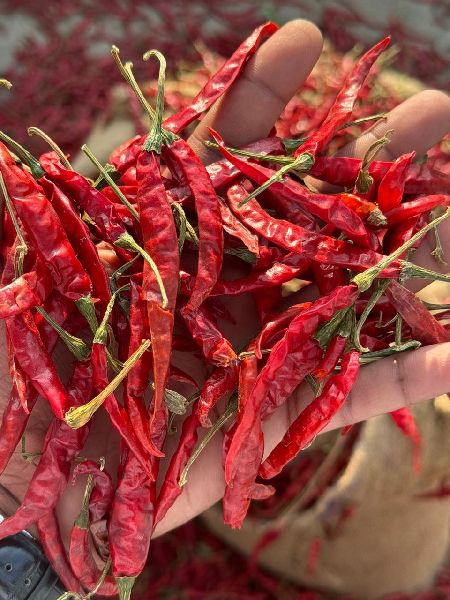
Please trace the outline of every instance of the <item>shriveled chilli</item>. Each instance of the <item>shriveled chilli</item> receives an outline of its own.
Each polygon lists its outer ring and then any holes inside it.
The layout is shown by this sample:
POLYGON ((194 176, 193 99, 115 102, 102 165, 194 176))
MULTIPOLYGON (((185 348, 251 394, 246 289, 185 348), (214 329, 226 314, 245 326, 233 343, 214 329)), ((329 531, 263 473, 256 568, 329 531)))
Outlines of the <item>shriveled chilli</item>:
POLYGON ((167 148, 163 148, 162 153, 172 171, 174 163, 190 188, 194 199, 198 223, 199 246, 198 251, 198 268, 195 283, 188 305, 188 309, 194 309, 199 307, 209 294, 217 281, 221 270, 223 257, 223 231, 219 203, 206 171, 200 160, 183 140, 178 139, 167 148))
POLYGON ((340 373, 333 376, 327 381, 321 394, 310 403, 300 414, 290 427, 280 443, 272 451, 259 470, 259 475, 265 479, 271 478, 278 474, 285 465, 313 440, 316 435, 326 426, 342 405, 350 392, 356 380, 359 369, 359 352, 352 350, 342 357, 340 373))

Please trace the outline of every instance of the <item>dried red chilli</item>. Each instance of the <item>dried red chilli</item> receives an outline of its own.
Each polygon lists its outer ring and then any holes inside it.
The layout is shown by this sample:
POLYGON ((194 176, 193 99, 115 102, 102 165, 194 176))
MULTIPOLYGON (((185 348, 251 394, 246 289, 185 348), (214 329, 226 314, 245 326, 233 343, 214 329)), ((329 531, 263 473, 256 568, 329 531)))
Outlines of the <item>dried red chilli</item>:
POLYGON ((201 393, 196 405, 195 411, 199 421, 203 427, 211 427, 211 422, 208 416, 210 411, 217 403, 221 399, 236 389, 238 382, 239 367, 237 360, 226 367, 221 366, 215 368, 202 387, 201 393))
POLYGON ((18 314, 36 306, 42 305, 52 290, 52 282, 48 271, 41 259, 38 258, 34 269, 20 276, 7 285, 0 287, 0 319, 4 319, 11 316, 18 314))
POLYGON ((399 206, 401 203, 404 192, 407 172, 415 155, 415 151, 398 157, 391 165, 379 184, 377 192, 377 202, 381 211, 385 213, 399 206))
POLYGON ((266 364, 259 373, 251 395, 260 398, 262 419, 266 419, 275 409, 283 404, 303 379, 308 374, 317 366, 322 355, 322 351, 318 342, 312 336, 320 323, 327 321, 338 311, 351 306, 359 294, 354 286, 350 285, 335 289, 331 294, 318 300, 292 320, 283 338, 273 347, 266 364))
MULTIPOLYGON (((25 430, 31 412, 37 400, 39 395, 34 387, 28 386, 26 391, 25 404, 29 412, 24 411, 22 403, 17 391, 13 385, 7 404, 3 412, 0 428, 0 474, 4 471, 25 430)), ((55 291, 50 298, 46 305, 47 313, 59 324, 62 326, 73 309, 68 300, 55 291)), ((39 320, 37 315, 36 322, 43 345, 49 354, 51 354, 59 338, 55 330, 45 321, 39 320)))
POLYGON ((89 511, 89 523, 93 525, 105 518, 108 514, 112 503, 114 492, 114 487, 111 477, 105 468, 100 468, 97 462, 90 460, 86 460, 77 464, 72 475, 72 484, 74 484, 78 476, 83 475, 93 475, 93 488, 90 496, 88 505, 89 511))
POLYGON ((20 219, 35 247, 44 260, 56 287, 62 294, 76 301, 84 301, 90 298, 91 290, 90 280, 78 259, 69 241, 59 218, 39 186, 30 175, 15 165, 14 161, 5 146, 0 141, 0 168, 9 194, 20 219))
MULTIPOLYGON (((255 498, 260 499, 270 497, 275 491, 273 487, 256 483, 256 479, 263 455, 264 443, 261 421, 261 403, 260 398, 252 393, 257 377, 257 358, 253 353, 241 361, 239 371, 239 389, 237 421, 225 459, 224 470, 226 486, 223 501, 223 508, 224 522, 234 528, 240 528, 245 517, 251 500, 255 498)), ((252 353, 255 347, 251 343, 247 350, 252 353)))
POLYGON ((394 225, 403 223, 408 220, 428 212, 439 206, 443 206, 446 207, 450 205, 450 195, 445 195, 439 194, 435 195, 423 196, 403 203, 389 211, 385 214, 388 226, 391 227, 394 225))
MULTIPOLYGON (((309 174, 323 181, 339 186, 348 188, 353 187, 362 163, 362 159, 350 157, 326 156, 318 156, 310 170, 309 174)), ((450 185, 444 173, 432 169, 429 165, 425 164, 410 164, 406 175, 404 193, 409 194, 430 194, 443 193, 448 194, 450 190, 450 185)), ((373 179, 376 186, 386 174, 392 163, 375 160, 369 165, 368 173, 373 179)))
MULTIPOLYGON (((90 517, 93 495, 97 491, 97 499, 93 501, 98 517, 102 518, 109 511, 113 496, 113 489, 111 479, 104 471, 100 470, 97 464, 93 461, 85 461, 76 467, 73 477, 73 481, 78 474, 88 474, 88 480, 81 510, 77 517, 71 530, 69 548, 69 560, 74 574, 86 589, 94 589, 102 573, 94 559, 90 543, 90 517), (98 495, 100 495, 103 506, 98 511, 98 495), (100 487, 100 494, 98 493, 100 487)), ((107 576, 97 592, 102 596, 117 596, 118 592, 114 579, 107 576)))
POLYGON ((167 512, 181 494, 183 492, 183 488, 179 486, 179 478, 198 440, 198 431, 200 424, 197 414, 194 410, 184 421, 178 446, 173 454, 160 491, 157 498, 156 511, 154 526, 163 519, 167 512))
POLYGON ((164 127, 174 133, 178 133, 208 109, 218 98, 224 94, 237 78, 251 55, 255 52, 264 38, 270 36, 278 30, 278 26, 274 23, 268 22, 255 30, 239 47, 233 54, 209 80, 205 86, 197 95, 188 107, 165 120, 164 127))
POLYGON ((386 37, 371 48, 359 59, 346 79, 331 108, 330 109, 326 118, 318 130, 309 137, 308 140, 298 147, 294 154, 297 157, 305 153, 309 153, 315 156, 320 153, 331 140, 339 127, 346 123, 351 117, 355 103, 358 97, 359 92, 368 74, 371 67, 390 42, 390 37, 386 37))
MULTIPOLYGON (((81 450, 87 438, 89 431, 89 425, 74 431, 63 421, 54 420, 51 424, 47 434, 43 452, 29 485, 22 503, 13 516, 7 518, 0 525, 0 540, 27 528, 52 511, 67 485, 70 471, 71 462, 81 450)), ((89 363, 78 363, 75 367, 71 380, 68 385, 70 401, 75 405, 79 405, 90 395, 92 388, 92 370, 89 363)))
POLYGON ((192 191, 197 215, 199 244, 198 251, 198 265, 195 283, 188 305, 189 309, 197 309, 207 297, 217 281, 222 267, 223 247, 223 231, 219 203, 206 171, 200 160, 183 140, 178 139, 162 150, 162 154, 172 171, 174 162, 192 191))
POLYGON ((265 322, 260 333, 255 340, 255 353, 258 359, 262 359, 262 349, 265 348, 269 340, 278 332, 286 328, 295 317, 303 311, 311 307, 311 302, 304 303, 291 306, 281 313, 274 315, 270 321, 265 322))
POLYGON ((426 345, 431 344, 442 343, 450 341, 450 334, 444 328, 428 310, 416 295, 396 281, 392 281, 389 287, 386 289, 385 294, 398 313, 411 329, 412 337, 417 340, 426 345))
MULTIPOLYGON (((149 440, 145 438, 139 440, 130 421, 130 417, 126 412, 119 404, 114 393, 110 393, 104 400, 104 406, 110 418, 112 424, 133 453, 142 467, 149 477, 151 476, 151 471, 148 464, 148 452, 152 453, 155 450, 149 440)), ((106 349, 104 343, 93 342, 91 353, 91 359, 93 371, 94 383, 94 387, 100 394, 108 385, 108 375, 106 349)))
POLYGON ((219 207, 224 230, 230 235, 242 241, 249 251, 253 253, 257 256, 259 255, 259 248, 258 237, 247 229, 234 215, 223 201, 219 201, 219 207))
POLYGON ((68 394, 57 372, 54 362, 43 344, 31 312, 28 310, 15 316, 7 318, 5 322, 8 335, 15 348, 15 358, 38 393, 48 401, 57 419, 64 419, 64 414, 69 405, 68 394))
POLYGON ((341 363, 341 369, 339 373, 333 376, 327 381, 321 394, 310 403, 300 414, 285 434, 282 441, 274 448, 259 469, 259 475, 265 479, 271 478, 278 474, 285 465, 313 440, 316 435, 325 427, 340 408, 350 392, 357 378, 360 363, 359 359, 360 355, 358 351, 352 350, 343 356, 341 363))
POLYGON ((182 307, 180 313, 184 322, 191 335, 202 351, 203 355, 207 361, 218 366, 227 366, 233 361, 238 359, 233 349, 231 344, 220 331, 209 316, 205 308, 201 307, 195 310, 190 310, 186 307, 182 307))
MULTIPOLYGON (((112 561, 112 573, 116 580, 121 598, 130 598, 130 593, 136 577, 140 574, 144 567, 147 559, 154 519, 155 501, 155 482, 149 480, 135 456, 127 448, 123 448, 121 470, 114 497, 108 525, 109 542, 112 561)), ((150 460, 150 465, 152 472, 152 480, 156 479, 158 468, 158 462, 153 456, 150 460)))
POLYGON ((148 320, 150 334, 152 342, 154 391, 153 408, 150 424, 150 429, 154 424, 154 420, 160 414, 170 365, 173 326, 174 320, 173 315, 175 308, 178 287, 179 271, 179 259, 178 242, 173 214, 164 187, 160 171, 160 160, 156 152, 143 150, 137 160, 138 202, 140 220, 145 250, 153 256, 164 285, 167 296, 167 311, 160 296, 159 286, 147 264, 144 266, 143 283, 143 295, 147 302, 148 320))
POLYGON ((341 333, 332 338, 332 339, 328 345, 324 355, 317 367, 313 370, 312 375, 320 381, 326 379, 334 370, 345 349, 348 340, 348 336, 341 333))
POLYGON ((101 262, 96 248, 89 234, 88 228, 79 217, 75 211, 68 197, 51 181, 43 177, 40 182, 52 205, 63 223, 69 239, 80 260, 85 267, 92 283, 93 296, 106 304, 110 297, 110 290, 107 277, 104 266, 101 262))
POLYGON ((79 582, 73 573, 67 558, 57 520, 55 513, 52 511, 46 514, 39 519, 36 524, 40 543, 44 550, 46 556, 52 567, 62 582, 66 589, 79 593, 84 591, 79 582))

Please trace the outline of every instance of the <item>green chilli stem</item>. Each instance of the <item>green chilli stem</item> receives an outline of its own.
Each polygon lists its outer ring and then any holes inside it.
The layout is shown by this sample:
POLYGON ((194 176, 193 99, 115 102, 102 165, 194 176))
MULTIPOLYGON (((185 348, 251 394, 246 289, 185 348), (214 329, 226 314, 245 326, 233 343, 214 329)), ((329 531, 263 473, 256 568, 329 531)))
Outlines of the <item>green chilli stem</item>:
POLYGON ((362 161, 361 165, 355 184, 356 189, 361 193, 367 193, 372 185, 373 183, 373 178, 369 173, 368 169, 371 163, 376 157, 383 147, 389 143, 391 138, 390 137, 394 130, 390 130, 386 132, 385 136, 375 141, 368 149, 362 161))
POLYGON ((402 345, 402 327, 403 321, 402 317, 398 314, 396 319, 395 330, 395 345, 398 347, 402 345))
POLYGON ((38 180, 44 176, 45 172, 42 168, 38 160, 27 150, 21 145, 6 134, 0 131, 0 139, 6 144, 8 144, 19 157, 23 163, 29 167, 32 174, 35 179, 38 180))
POLYGON ((92 474, 89 474, 88 476, 84 494, 81 509, 74 523, 75 526, 81 529, 87 530, 89 527, 89 503, 93 488, 94 478, 92 474))
POLYGON ((193 452, 185 466, 180 476, 178 484, 182 488, 187 482, 187 474, 192 465, 205 448, 212 438, 222 427, 235 413, 237 410, 237 398, 235 397, 230 400, 224 413, 220 416, 209 430, 203 439, 193 452))
POLYGON ((119 57, 120 51, 117 46, 113 45, 111 49, 111 53, 121 74, 130 86, 137 97, 142 107, 152 120, 153 121, 155 117, 155 112, 154 110, 147 101, 142 92, 134 76, 132 69, 133 64, 129 61, 124 65, 119 57))
POLYGON ((109 557, 105 563, 101 574, 93 590, 88 593, 85 597, 85 600, 89 600, 95 596, 103 583, 104 582, 109 571, 111 567, 112 561, 111 557, 109 557))
POLYGON ((386 349, 374 352, 369 352, 365 353, 360 356, 360 364, 368 364, 382 358, 388 357, 405 351, 419 348, 422 344, 416 340, 410 340, 405 342, 398 346, 394 345, 386 349))
POLYGON ((72 166, 64 153, 60 147, 56 143, 53 139, 40 129, 36 127, 30 127, 27 129, 28 135, 32 136, 36 134, 37 135, 46 141, 46 142, 58 156, 62 164, 68 169, 72 171, 74 170, 72 166))
POLYGON ((426 301, 422 301, 425 306, 428 310, 449 310, 450 308, 450 304, 441 304, 431 303, 426 301))
POLYGON ((166 308, 168 304, 168 300, 163 281, 156 264, 148 253, 140 246, 137 243, 130 234, 126 233, 121 235, 116 241, 115 244, 120 247, 133 251, 139 254, 150 267, 154 274, 159 287, 162 299, 162 308, 166 308))
POLYGON ((107 326, 117 295, 122 291, 129 288, 129 284, 122 286, 113 293, 109 301, 107 306, 102 320, 100 324, 95 333, 93 343, 106 344, 107 340, 107 326))
POLYGON ((390 280, 386 279, 379 282, 377 290, 373 293, 360 316, 359 320, 355 329, 353 342, 356 348, 362 353, 369 352, 369 349, 362 346, 360 341, 360 337, 362 328, 366 321, 370 313, 387 288, 390 284, 390 280))
POLYGON ((79 361, 84 361, 89 357, 90 351, 88 347, 83 340, 69 333, 62 328, 42 307, 38 306, 36 309, 38 313, 42 315, 45 320, 50 324, 57 333, 68 349, 79 361))
POLYGON ((135 582, 136 577, 115 577, 119 593, 119 600, 131 600, 131 592, 135 582))
POLYGON ((182 207, 179 203, 175 202, 171 204, 172 209, 176 216, 176 220, 178 223, 179 228, 179 232, 178 243, 179 253, 182 254, 183 249, 186 237, 187 227, 187 218, 185 213, 182 207))
MULTIPOLYGON (((436 218, 420 230, 394 252, 380 261, 376 265, 357 275, 351 280, 358 288, 360 292, 363 292, 370 288, 374 280, 378 277, 380 273, 424 236, 425 234, 445 220, 450 216, 450 208, 448 208, 442 216, 436 218)), ((402 274, 406 267, 404 266, 402 270, 402 274)), ((417 269, 421 269, 419 266, 417 269)))
POLYGON ((165 57, 157 50, 152 49, 146 52, 143 56, 144 61, 149 60, 153 55, 157 58, 159 62, 158 87, 156 105, 156 109, 149 135, 147 137, 142 148, 146 151, 151 152, 161 153, 161 149, 163 144, 167 145, 174 141, 175 137, 171 134, 172 138, 168 137, 169 132, 164 131, 162 125, 164 106, 164 98, 165 82, 166 62, 165 57))
POLYGON ((87 296, 79 299, 75 301, 76 306, 80 312, 86 320, 92 333, 97 332, 98 324, 95 307, 91 296, 87 296))
POLYGON ((224 247, 224 254, 233 255, 250 264, 255 264, 257 260, 257 256, 246 248, 238 248, 224 247))
POLYGON ((73 407, 68 410, 65 415, 65 420, 68 425, 74 429, 81 427, 87 423, 102 404, 116 389, 128 374, 136 363, 148 349, 151 344, 151 340, 144 340, 134 353, 125 362, 122 369, 110 383, 106 386, 103 391, 87 403, 81 406, 75 408, 73 407))
POLYGON ((407 261, 402 262, 403 266, 402 270, 401 275, 403 279, 411 278, 415 278, 430 279, 436 281, 450 282, 450 275, 445 274, 430 270, 419 266, 414 264, 407 261))
POLYGON ((107 171, 101 164, 86 144, 84 144, 81 149, 91 161, 98 170, 102 176, 104 180, 106 180, 110 186, 114 191, 120 200, 128 209, 134 218, 138 221, 140 220, 139 215, 135 209, 117 185, 113 179, 107 171))
POLYGON ((295 160, 279 169, 275 174, 247 196, 245 199, 239 202, 238 206, 241 207, 249 201, 268 189, 273 183, 282 181, 283 177, 289 172, 293 170, 300 170, 303 172, 308 172, 314 163, 314 157, 308 153, 302 153, 295 160))
POLYGON ((137 255, 126 263, 122 265, 115 271, 113 273, 111 277, 110 285, 113 292, 117 291, 117 280, 121 278, 124 274, 136 261, 140 257, 137 255))
POLYGON ((11 218, 19 243, 16 245, 14 257, 14 262, 15 276, 18 277, 23 274, 24 259, 28 251, 28 247, 23 236, 21 229, 8 193, 2 174, 0 172, 0 185, 7 209, 11 218))

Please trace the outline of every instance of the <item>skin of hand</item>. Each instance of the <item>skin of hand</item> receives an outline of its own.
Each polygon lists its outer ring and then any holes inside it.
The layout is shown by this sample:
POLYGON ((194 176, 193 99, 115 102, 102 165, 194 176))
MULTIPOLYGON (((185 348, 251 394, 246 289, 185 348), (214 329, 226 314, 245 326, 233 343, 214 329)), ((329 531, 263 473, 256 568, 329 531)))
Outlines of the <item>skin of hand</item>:
MULTIPOLYGON (((322 47, 321 32, 310 22, 297 20, 286 24, 259 48, 232 89, 208 112, 188 142, 206 164, 217 159, 217 154, 204 146, 204 141, 209 138, 208 127, 213 126, 224 138, 227 144, 237 147, 267 136, 286 104, 302 84, 319 58, 322 47)), ((387 358, 362 368, 354 390, 327 430, 353 423, 446 393, 450 388, 450 343, 415 350, 395 358, 387 358)), ((357 140, 341 151, 342 155, 362 157, 368 147, 388 130, 394 130, 391 142, 379 155, 379 160, 391 160, 404 153, 414 150, 419 154, 424 153, 448 132, 450 124, 450 100, 442 91, 426 90, 412 97, 394 109, 385 120, 379 122, 357 140)), ((156 529, 155 535, 159 535, 189 520, 219 500, 224 490, 221 456, 221 435, 216 435, 190 470, 185 491, 156 529)), ((102 410, 95 417, 90 436, 82 455, 89 458, 106 457, 106 467, 113 477, 117 469, 118 440, 102 410)), ((3 475, 1 483, 0 508, 7 514, 14 511, 25 492, 34 468, 17 453, 3 475)), ((301 410, 312 398, 306 386, 300 386, 289 403, 275 412, 265 425, 265 455, 269 453, 301 410)), ((240 324, 247 323, 246 331, 227 325, 225 333, 236 347, 240 347, 257 329, 257 320, 250 297, 230 298, 228 307, 240 324)), ((57 511, 63 538, 67 543, 73 522, 80 508, 84 487, 83 477, 73 487, 69 485, 60 502, 57 511)), ((48 407, 41 402, 33 411, 26 437, 28 452, 39 452, 51 416, 48 407)), ((5 404, 10 390, 6 353, 0 357, 0 396, 5 404)), ((432 242, 426 240, 413 259, 420 265, 437 270, 430 253, 432 242)), ((184 367, 201 381, 206 375, 204 368, 192 357, 184 357, 184 367)), ((450 227, 444 222, 439 231, 445 255, 450 256, 450 227)), ((177 439, 169 439, 161 470, 163 476, 177 439)), ((421 287, 414 281, 415 291, 421 287)))

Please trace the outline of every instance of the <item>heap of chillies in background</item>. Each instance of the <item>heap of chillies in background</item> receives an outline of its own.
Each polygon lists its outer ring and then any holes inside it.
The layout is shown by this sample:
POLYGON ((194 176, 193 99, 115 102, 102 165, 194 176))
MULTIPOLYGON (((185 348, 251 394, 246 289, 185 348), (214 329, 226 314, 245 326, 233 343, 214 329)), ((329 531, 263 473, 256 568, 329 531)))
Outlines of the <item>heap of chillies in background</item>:
MULTIPOLYGON (((269 22, 256 30, 209 80, 190 105, 163 121, 165 60, 158 51, 149 51, 143 58, 157 57, 161 62, 156 111, 148 103, 136 83, 130 63, 123 64, 117 48, 112 48, 113 59, 153 122, 149 134, 131 139, 115 150, 103 168, 86 146, 84 150, 100 171, 95 183, 72 170, 67 158, 58 149, 36 159, 5 134, 0 133, 0 183, 5 203, 1 252, 4 264, 0 294, 0 316, 5 319, 13 387, 4 413, 0 433, 0 471, 4 469, 27 427, 28 417, 40 395, 49 402, 54 414, 35 473, 19 510, 0 525, 0 538, 36 524, 47 555, 68 589, 79 595, 88 592, 129 598, 134 581, 146 563, 152 531, 182 492, 191 465, 214 434, 224 426, 224 521, 233 527, 241 526, 252 500, 269 498, 275 489, 262 482, 277 475, 327 424, 343 404, 356 380, 360 364, 394 353, 449 340, 450 331, 403 284, 408 277, 448 280, 447 276, 420 268, 407 260, 410 250, 449 215, 449 179, 428 163, 414 163, 412 152, 392 162, 376 161, 376 152, 388 139, 379 140, 363 160, 323 155, 338 130, 351 122, 354 103, 372 65, 390 41, 381 41, 357 61, 321 126, 306 139, 284 140, 272 136, 242 149, 227 148, 219 134, 211 129, 212 143, 225 157, 206 168, 180 135, 230 87, 260 43, 278 29, 269 22), (92 415, 104 409, 121 440, 119 473, 115 485, 106 465, 83 460, 72 475, 89 475, 85 498, 71 535, 68 557, 60 540, 55 507, 68 483, 71 467, 89 436, 92 415), (314 399, 299 415, 280 442, 265 459, 262 424, 305 380, 314 389, 314 399), (260 321, 260 332, 243 348, 235 349, 220 329, 221 318, 229 318, 226 298, 251 293, 260 321), (172 350, 192 352, 198 349, 210 374, 200 390, 192 376, 172 364, 172 350), (183 415, 179 440, 158 494, 155 480, 175 413, 183 415), (316 283, 321 298, 295 305, 284 300, 285 284, 301 279, 316 283), (51 355, 60 337, 74 356, 71 378, 64 384, 51 355), (317 193, 304 182, 306 174, 345 189, 340 193, 317 193), (99 242, 114 250, 116 269, 112 275, 99 258, 99 242), (246 265, 247 273, 231 281, 221 277, 223 264, 246 265), (189 399, 171 388, 173 381, 192 387, 189 399), (101 570, 91 553, 91 537, 105 567, 101 570), (210 416, 228 399, 213 425, 210 416), (201 443, 197 444, 202 427, 208 430, 201 443), (396 327, 379 327, 386 319, 396 327), (115 391, 123 383, 123 399, 115 391)), ((392 414, 397 425, 418 444, 418 435, 412 417, 405 408, 392 414)))

